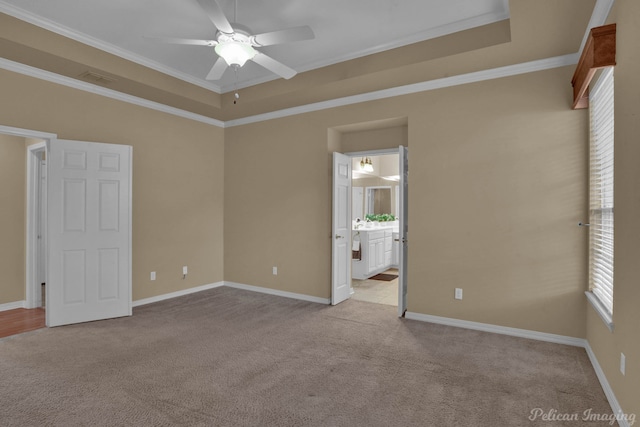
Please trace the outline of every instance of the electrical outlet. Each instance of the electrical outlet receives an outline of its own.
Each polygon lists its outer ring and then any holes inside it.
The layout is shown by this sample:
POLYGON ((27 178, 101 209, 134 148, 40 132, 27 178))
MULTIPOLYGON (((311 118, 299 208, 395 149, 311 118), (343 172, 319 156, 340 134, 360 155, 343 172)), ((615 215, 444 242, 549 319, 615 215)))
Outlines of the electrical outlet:
POLYGON ((183 275, 187 275, 188 274, 188 270, 187 266, 183 266, 182 270, 183 274, 183 275))
POLYGON ((277 266, 273 266, 272 269, 272 273, 273 275, 277 275, 278 273, 278 271, 277 266))
POLYGON ((156 279, 156 272, 154 271, 153 270, 150 274, 150 279, 151 281, 155 281, 156 279))
POLYGON ((463 292, 462 288, 455 288, 454 298, 458 300, 462 300, 463 298, 463 292))
POLYGON ((621 353, 620 362, 620 370, 623 375, 625 375, 626 367, 626 358, 624 354, 625 353, 621 353))

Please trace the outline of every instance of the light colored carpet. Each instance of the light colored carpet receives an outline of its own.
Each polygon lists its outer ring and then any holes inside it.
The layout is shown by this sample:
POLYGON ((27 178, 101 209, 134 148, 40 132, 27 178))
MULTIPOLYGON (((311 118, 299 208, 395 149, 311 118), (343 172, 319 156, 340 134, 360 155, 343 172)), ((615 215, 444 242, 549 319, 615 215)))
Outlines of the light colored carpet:
MULTIPOLYGON (((580 414, 591 407, 594 413, 611 413, 584 349, 401 319, 397 319, 395 307, 350 300, 332 307, 223 287, 135 309, 132 317, 36 331, 0 341, 0 425, 5 426, 177 426, 506 426, 561 425, 539 419, 532 423, 528 418, 533 408, 580 414)), ((587 425, 610 425, 604 421, 587 425)), ((574 426, 586 423, 568 422, 574 426)))

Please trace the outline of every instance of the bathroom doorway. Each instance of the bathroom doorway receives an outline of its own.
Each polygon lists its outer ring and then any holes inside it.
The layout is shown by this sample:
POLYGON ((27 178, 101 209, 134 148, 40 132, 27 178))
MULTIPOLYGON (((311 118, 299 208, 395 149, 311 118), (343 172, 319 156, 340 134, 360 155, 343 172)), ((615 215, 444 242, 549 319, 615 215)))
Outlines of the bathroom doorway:
POLYGON ((375 303, 398 306, 398 316, 403 316, 406 309, 407 283, 406 279, 407 261, 407 183, 408 177, 407 148, 402 146, 397 149, 389 149, 348 153, 341 156, 346 164, 341 169, 350 172, 348 183, 337 184, 334 177, 334 225, 345 222, 343 216, 348 215, 347 223, 339 230, 334 227, 334 284, 332 288, 332 304, 336 304, 347 298, 375 303), (346 286, 336 286, 337 283, 345 284, 341 272, 348 272, 348 294, 344 292, 346 286), (348 199, 342 194, 347 187, 349 192, 348 199), (342 206, 348 200, 348 209, 342 206), (352 249, 344 251, 345 246, 352 249), (337 251, 336 246, 343 250, 337 251))
POLYGON ((399 264, 400 239, 399 234, 400 205, 399 200, 400 188, 399 155, 397 149, 386 153, 375 151, 351 154, 352 164, 352 269, 351 291, 353 300, 398 306, 399 264))

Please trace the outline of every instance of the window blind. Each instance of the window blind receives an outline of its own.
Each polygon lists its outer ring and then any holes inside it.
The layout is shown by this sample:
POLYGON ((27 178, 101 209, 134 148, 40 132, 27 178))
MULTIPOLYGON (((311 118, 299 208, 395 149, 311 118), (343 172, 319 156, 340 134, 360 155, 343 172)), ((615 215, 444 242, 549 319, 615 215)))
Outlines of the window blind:
POLYGON ((590 255, 589 264, 589 288, 611 315, 613 310, 614 272, 613 268, 614 256, 614 199, 613 195, 614 187, 614 87, 613 68, 608 68, 601 75, 589 97, 590 123, 590 195, 589 199, 590 214, 589 251, 590 255))

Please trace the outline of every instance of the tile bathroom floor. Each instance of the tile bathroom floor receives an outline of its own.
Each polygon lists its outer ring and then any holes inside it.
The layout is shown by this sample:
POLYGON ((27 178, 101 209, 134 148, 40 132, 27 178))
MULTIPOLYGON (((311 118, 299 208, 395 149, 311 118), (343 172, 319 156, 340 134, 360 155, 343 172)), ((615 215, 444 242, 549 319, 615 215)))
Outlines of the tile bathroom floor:
MULTIPOLYGON (((398 278, 390 281, 371 280, 373 279, 362 280, 352 279, 352 286, 354 293, 351 299, 362 301, 388 305, 397 306, 398 290, 398 278)), ((398 269, 389 269, 383 273, 390 274, 398 274, 398 269)))

